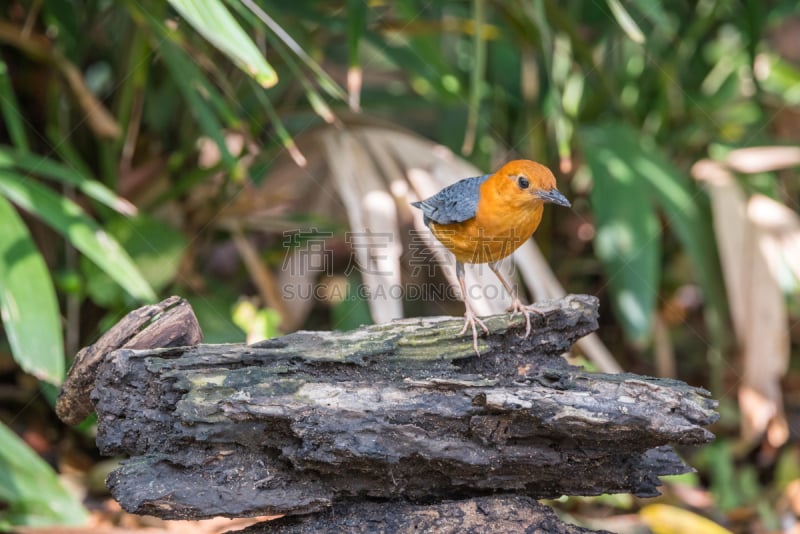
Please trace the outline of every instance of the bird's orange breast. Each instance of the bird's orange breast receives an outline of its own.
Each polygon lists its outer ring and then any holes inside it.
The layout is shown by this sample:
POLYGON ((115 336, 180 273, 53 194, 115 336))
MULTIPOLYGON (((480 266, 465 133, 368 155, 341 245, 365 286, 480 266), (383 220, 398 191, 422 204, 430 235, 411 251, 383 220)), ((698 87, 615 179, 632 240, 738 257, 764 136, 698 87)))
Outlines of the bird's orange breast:
POLYGON ((486 263, 498 261, 510 255, 520 246, 531 237, 541 222, 543 207, 541 203, 529 204, 503 203, 490 193, 485 195, 482 190, 476 216, 464 222, 445 224, 430 223, 430 228, 435 237, 463 263, 486 263))

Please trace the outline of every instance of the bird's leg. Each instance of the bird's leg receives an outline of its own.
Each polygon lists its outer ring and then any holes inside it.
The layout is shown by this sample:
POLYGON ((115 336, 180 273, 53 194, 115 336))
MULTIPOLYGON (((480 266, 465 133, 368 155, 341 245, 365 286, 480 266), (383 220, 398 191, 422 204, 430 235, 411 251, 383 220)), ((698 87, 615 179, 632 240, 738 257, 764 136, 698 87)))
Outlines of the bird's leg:
POLYGON ((512 296, 512 304, 508 309, 512 314, 517 313, 521 313, 525 316, 526 322, 526 329, 524 337, 526 338, 530 335, 531 329, 531 313, 536 313, 541 315, 542 313, 530 306, 524 305, 519 298, 516 291, 504 277, 499 268, 499 262, 492 262, 488 265, 501 282, 506 290, 512 296))
POLYGON ((473 334, 473 346, 477 355, 480 356, 478 348, 478 339, 477 324, 481 327, 487 335, 490 331, 484 323, 475 313, 469 301, 466 289, 464 264, 460 261, 456 259, 456 272, 466 310, 465 315, 465 323, 459 335, 465 334, 470 326, 473 334))

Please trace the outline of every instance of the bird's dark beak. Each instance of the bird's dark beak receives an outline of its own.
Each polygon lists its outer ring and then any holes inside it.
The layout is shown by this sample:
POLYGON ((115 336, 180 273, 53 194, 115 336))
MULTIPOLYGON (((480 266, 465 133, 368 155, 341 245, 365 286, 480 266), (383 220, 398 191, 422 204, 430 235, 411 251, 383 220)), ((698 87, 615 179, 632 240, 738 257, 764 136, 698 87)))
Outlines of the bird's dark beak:
POLYGON ((565 196, 556 189, 555 188, 548 191, 546 190, 539 190, 536 194, 537 197, 546 202, 552 203, 558 205, 566 207, 571 207, 571 204, 565 196))

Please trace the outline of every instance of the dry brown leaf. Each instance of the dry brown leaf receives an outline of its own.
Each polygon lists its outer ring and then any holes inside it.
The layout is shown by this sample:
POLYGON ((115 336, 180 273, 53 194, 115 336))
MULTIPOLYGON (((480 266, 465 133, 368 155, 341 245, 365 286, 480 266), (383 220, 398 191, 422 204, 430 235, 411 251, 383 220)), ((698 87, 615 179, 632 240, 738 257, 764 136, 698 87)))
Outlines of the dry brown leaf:
POLYGON ((349 131, 331 128, 321 133, 321 141, 326 150, 333 183, 344 204, 351 231, 351 244, 360 267, 363 281, 370 291, 368 302, 373 319, 379 324, 403 317, 402 297, 395 288, 400 288, 400 258, 402 247, 398 238, 401 234, 398 228, 395 204, 372 160, 359 139, 349 131))
POLYGON ((788 368, 789 346, 788 315, 776 268, 780 248, 775 232, 764 212, 774 213, 779 210, 777 202, 758 195, 748 199, 727 169, 713 162, 705 161, 693 168, 694 176, 706 181, 711 200, 714 225, 731 313, 741 354, 741 383, 739 391, 739 403, 742 414, 742 437, 748 443, 765 435, 772 447, 780 447, 788 437, 788 428, 784 414, 780 383, 788 368))
POLYGON ((726 156, 724 163, 732 170, 743 173, 756 173, 772 171, 800 165, 800 148, 788 146, 765 146, 761 147, 750 147, 733 150, 726 156))
POLYGON ((677 378, 677 373, 676 362, 673 343, 670 337, 669 327, 661 313, 656 313, 654 318, 653 331, 654 358, 657 376, 668 378, 677 378))
MULTIPOLYGON (((522 277, 528 288, 537 300, 555 299, 563 297, 566 293, 538 247, 534 241, 529 240, 515 252, 514 257, 522 277)), ((600 371, 608 373, 620 373, 622 369, 595 332, 580 339, 576 344, 586 357, 596 365, 600 371)))

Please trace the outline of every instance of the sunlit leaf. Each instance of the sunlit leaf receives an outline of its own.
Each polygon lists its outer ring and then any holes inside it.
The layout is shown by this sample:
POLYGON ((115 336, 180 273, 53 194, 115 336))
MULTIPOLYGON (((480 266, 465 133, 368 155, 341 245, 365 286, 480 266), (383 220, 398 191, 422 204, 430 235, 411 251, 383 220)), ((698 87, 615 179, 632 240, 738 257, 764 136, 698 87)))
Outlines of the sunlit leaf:
POLYGON ((4 505, 0 512, 0 530, 13 525, 43 526, 54 525, 64 526, 85 524, 88 519, 88 513, 74 495, 62 486, 55 472, 16 435, 7 427, 0 423, 0 500, 4 505))
POLYGON ((691 532, 695 533, 716 534, 731 534, 731 531, 704 517, 688 510, 665 504, 654 504, 643 507, 639 514, 645 524, 651 529, 654 534, 682 534, 691 532))
POLYGON ((795 106, 800 104, 800 69, 791 63, 783 60, 779 55, 765 52, 758 55, 755 62, 755 74, 761 81, 761 85, 764 89, 777 97, 786 104, 795 106))
POLYGON ((60 385, 64 374, 64 353, 58 304, 49 271, 39 251, 33 242, 25 224, 8 201, 0 196, 0 281, 0 316, 15 359, 22 369, 40 379, 60 385))
POLYGON ((201 34, 217 48, 229 57, 233 62, 265 88, 271 87, 277 83, 278 79, 277 75, 245 31, 237 22, 220 0, 169 0, 170 4, 201 34))
MULTIPOLYGON (((269 30, 264 35, 267 41, 284 62, 290 73, 292 79, 302 85, 304 93, 313 110, 328 123, 332 123, 336 120, 333 112, 318 89, 316 88, 308 74, 301 66, 300 60, 315 74, 317 85, 332 98, 344 100, 347 95, 330 77, 302 48, 279 24, 256 5, 243 1, 232 2, 232 6, 243 17, 249 20, 260 21, 266 25, 269 30)), ((304 160, 295 146, 292 156, 301 166, 305 165, 304 160)), ((281 135, 281 140, 287 148, 295 143, 291 140, 288 144, 281 135)), ((275 123, 271 112, 267 111, 273 124, 275 123)), ((281 120, 279 128, 283 128, 281 120)), ((257 93, 256 97, 264 96, 257 93)))
POLYGON ((250 344, 276 337, 280 335, 279 326, 281 322, 281 315, 277 310, 269 308, 258 308, 250 301, 246 300, 242 300, 235 305, 232 314, 232 319, 236 325, 247 333, 246 343, 250 344))
POLYGON ((343 99, 347 96, 344 91, 336 82, 317 62, 313 60, 301 45, 290 35, 268 14, 257 4, 251 0, 238 0, 244 5, 259 19, 268 27, 272 34, 276 36, 287 47, 302 60, 311 71, 315 74, 317 82, 322 89, 331 96, 335 98, 343 99))
POLYGON ((20 175, 6 171, 0 171, 0 193, 23 209, 39 217, 56 231, 61 234, 77 249, 93 261, 133 297, 141 301, 155 301, 156 295, 136 268, 127 253, 75 203, 32 180, 20 175))
POLYGON ((637 43, 645 43, 645 37, 641 30, 629 13, 622 5, 619 0, 607 0, 608 5, 620 26, 625 32, 631 40, 637 43))
POLYGON ((26 172, 74 186, 89 197, 109 207, 122 214, 130 215, 136 212, 136 208, 131 203, 117 195, 100 182, 87 177, 79 171, 51 159, 1 146, 0 147, 0 168, 7 167, 15 167, 26 172))

